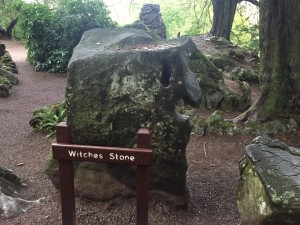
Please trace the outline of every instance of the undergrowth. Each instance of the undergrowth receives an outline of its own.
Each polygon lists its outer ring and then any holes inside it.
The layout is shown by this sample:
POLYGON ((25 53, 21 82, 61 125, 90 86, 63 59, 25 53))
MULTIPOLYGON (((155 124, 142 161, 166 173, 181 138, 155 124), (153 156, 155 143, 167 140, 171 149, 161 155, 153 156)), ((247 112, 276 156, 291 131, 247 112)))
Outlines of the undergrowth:
POLYGON ((41 131, 45 133, 46 137, 50 139, 54 137, 55 133, 56 126, 61 122, 65 120, 66 116, 66 108, 64 100, 63 102, 51 106, 47 106, 37 110, 32 113, 31 116, 29 123, 34 129, 35 130, 41 131))

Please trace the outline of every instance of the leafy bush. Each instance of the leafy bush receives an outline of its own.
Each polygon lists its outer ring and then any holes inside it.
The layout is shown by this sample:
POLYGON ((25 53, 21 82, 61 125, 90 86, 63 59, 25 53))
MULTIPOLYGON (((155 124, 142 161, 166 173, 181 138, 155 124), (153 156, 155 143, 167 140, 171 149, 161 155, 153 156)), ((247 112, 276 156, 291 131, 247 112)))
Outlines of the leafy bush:
POLYGON ((115 24, 108 15, 109 14, 103 2, 98 0, 69 0, 59 4, 55 10, 50 8, 49 5, 36 3, 26 4, 20 18, 21 26, 24 31, 23 37, 27 48, 28 48, 28 61, 34 66, 35 70, 46 70, 52 72, 63 72, 66 68, 74 47, 76 46, 84 32, 93 28, 100 27, 113 27, 115 24))
POLYGON ((232 32, 233 33, 232 38, 233 42, 242 47, 250 51, 259 51, 259 28, 257 24, 249 26, 244 25, 242 24, 237 24, 232 32))
POLYGON ((197 1, 183 0, 176 4, 171 4, 165 1, 162 1, 161 6, 162 13, 163 19, 166 25, 167 31, 167 36, 172 37, 176 36, 179 32, 183 35, 195 35, 209 32, 211 25, 210 15, 211 13, 211 3, 206 1, 197 1))
POLYGON ((42 131, 46 133, 47 134, 47 138, 52 138, 55 134, 55 130, 57 125, 61 122, 65 120, 66 114, 66 109, 65 102, 63 102, 58 104, 42 108, 33 112, 30 119, 29 124, 36 130, 42 131))
POLYGON ((252 5, 249 2, 250 6, 244 5, 242 5, 238 7, 236 13, 232 31, 231 40, 236 44, 250 51, 259 51, 259 25, 257 19, 258 21, 258 9, 256 6, 252 5))

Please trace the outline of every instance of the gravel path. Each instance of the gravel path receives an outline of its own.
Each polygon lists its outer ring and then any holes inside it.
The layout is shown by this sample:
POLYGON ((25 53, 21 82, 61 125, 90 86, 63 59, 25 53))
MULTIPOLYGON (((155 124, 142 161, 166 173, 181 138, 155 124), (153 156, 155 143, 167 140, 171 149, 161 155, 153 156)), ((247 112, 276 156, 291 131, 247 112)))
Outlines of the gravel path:
POLYGON ((0 98, 0 164, 14 171, 24 182, 28 186, 20 193, 20 197, 29 200, 34 200, 42 197, 46 197, 45 202, 39 206, 35 207, 24 214, 15 218, 7 219, 0 216, 0 224, 11 225, 21 224, 23 225, 56 224, 57 218, 60 209, 57 192, 54 188, 44 172, 44 167, 45 161, 50 149, 50 141, 46 140, 42 135, 33 132, 28 122, 31 112, 44 106, 57 103, 64 99, 64 94, 66 82, 66 76, 63 74, 53 74, 37 72, 33 71, 32 67, 26 62, 26 51, 23 45, 14 41, 1 41, 4 42, 13 59, 17 65, 19 72, 18 76, 19 80, 19 84, 14 86, 10 91, 11 95, 7 98, 0 98), (20 164, 24 166, 17 166, 20 164))

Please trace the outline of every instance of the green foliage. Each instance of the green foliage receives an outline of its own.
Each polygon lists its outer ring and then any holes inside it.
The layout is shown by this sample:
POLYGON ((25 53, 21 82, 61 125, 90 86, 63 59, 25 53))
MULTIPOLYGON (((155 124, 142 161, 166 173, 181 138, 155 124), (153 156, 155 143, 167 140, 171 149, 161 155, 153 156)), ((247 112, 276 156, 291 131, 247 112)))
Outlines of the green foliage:
MULTIPOLYGON (((0 26, 2 26, 5 30, 9 24, 15 19, 17 18, 22 10, 25 3, 21 0, 11 0, 7 1, 3 1, 1 4, 0 2, 0 16, 1 14, 0 26)), ((21 35, 21 30, 17 24, 14 29, 13 32, 13 36, 16 37, 20 37, 21 35)))
POLYGON ((212 10, 211 5, 211 0, 203 0, 199 1, 193 0, 184 0, 179 3, 173 4, 172 1, 165 1, 161 2, 161 10, 163 19, 166 25, 167 31, 167 37, 175 37, 179 31, 181 35, 194 35, 201 34, 209 32, 211 25, 212 10))
POLYGON ((248 50, 253 51, 259 51, 259 31, 258 24, 251 25, 247 26, 244 24, 239 24, 235 26, 233 31, 234 35, 233 36, 232 41, 238 45, 248 50))
POLYGON ((255 18, 258 17, 258 12, 256 6, 251 5, 253 6, 252 7, 245 5, 241 5, 243 6, 239 6, 236 13, 232 31, 231 40, 236 44, 250 51, 259 51, 259 27, 258 23, 255 18))
POLYGON ((113 27, 115 25, 109 17, 108 12, 102 1, 94 0, 68 0, 58 5, 56 10, 50 8, 49 5, 36 3, 26 4, 20 18, 20 23, 24 32, 23 36, 28 50, 28 61, 34 66, 35 70, 46 70, 52 72, 63 72, 66 68, 74 47, 76 46, 84 32, 93 28, 100 27, 113 27))
POLYGON ((192 35, 209 32, 211 25, 212 11, 211 4, 211 0, 143 0, 120 1, 116 0, 103 0, 109 5, 109 9, 112 11, 112 15, 120 24, 124 25, 124 22, 128 24, 138 20, 141 9, 144 4, 160 4, 161 13, 167 29, 167 37, 176 37, 179 31, 181 35, 192 35))
POLYGON ((5 85, 9 87, 11 86, 11 84, 9 80, 5 77, 0 75, 0 86, 5 85))
POLYGON ((66 115, 66 109, 65 102, 63 102, 52 106, 44 107, 40 109, 35 111, 32 113, 31 118, 29 122, 32 127, 36 130, 45 132, 47 134, 47 138, 52 138, 55 134, 55 129, 57 125, 65 119, 66 115))

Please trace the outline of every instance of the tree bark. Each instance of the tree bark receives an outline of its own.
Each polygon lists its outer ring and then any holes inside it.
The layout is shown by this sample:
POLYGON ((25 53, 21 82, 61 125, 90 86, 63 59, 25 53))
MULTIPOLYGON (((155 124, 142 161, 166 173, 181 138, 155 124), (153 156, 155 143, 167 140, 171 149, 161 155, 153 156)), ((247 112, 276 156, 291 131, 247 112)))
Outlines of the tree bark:
POLYGON ((18 21, 18 16, 17 18, 11 21, 6 30, 2 27, 0 25, 0 35, 3 37, 11 39, 12 37, 12 33, 13 29, 18 21))
POLYGON ((0 25, 0 35, 3 36, 7 36, 7 34, 6 30, 2 27, 0 25))
POLYGON ((212 0, 214 17, 213 15, 213 23, 211 31, 211 35, 219 37, 223 37, 227 39, 228 40, 230 40, 230 35, 234 18, 237 5, 238 1, 236 0, 212 0))
POLYGON ((6 30, 6 31, 8 38, 11 38, 12 37, 12 33, 13 29, 18 21, 18 17, 12 21, 8 26, 6 30))
MULTIPOLYGON (((260 6, 260 2, 257 0, 244 0, 247 1, 259 7, 260 6)), ((240 3, 242 0, 239 0, 240 3)))
POLYGON ((281 118, 294 118, 295 115, 300 115, 300 40, 300 1, 296 0, 283 1, 281 0, 260 0, 260 50, 261 56, 260 73, 262 92, 260 97, 253 107, 245 113, 243 117, 236 118, 236 121, 251 118, 256 121, 262 121, 281 118))

